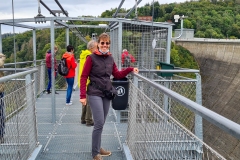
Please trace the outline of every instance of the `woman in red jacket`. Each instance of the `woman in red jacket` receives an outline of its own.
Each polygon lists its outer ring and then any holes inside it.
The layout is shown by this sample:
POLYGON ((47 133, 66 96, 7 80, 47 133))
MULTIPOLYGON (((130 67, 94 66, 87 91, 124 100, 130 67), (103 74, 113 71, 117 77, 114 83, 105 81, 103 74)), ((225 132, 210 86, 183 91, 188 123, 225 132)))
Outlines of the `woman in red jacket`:
POLYGON ((64 53, 62 57, 62 58, 66 58, 67 66, 69 68, 69 72, 68 73, 65 77, 66 80, 68 85, 67 89, 66 100, 66 105, 72 105, 71 97, 72 93, 72 89, 73 89, 75 73, 75 69, 77 66, 77 64, 74 57, 74 50, 73 46, 69 45, 67 47, 67 52, 64 53))

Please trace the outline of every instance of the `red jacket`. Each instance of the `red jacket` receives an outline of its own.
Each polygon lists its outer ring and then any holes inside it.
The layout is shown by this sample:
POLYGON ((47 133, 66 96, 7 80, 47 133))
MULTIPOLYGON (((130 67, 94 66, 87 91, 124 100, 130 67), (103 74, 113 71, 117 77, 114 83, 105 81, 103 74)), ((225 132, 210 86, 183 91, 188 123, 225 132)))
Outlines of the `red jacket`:
MULTIPOLYGON (((47 68, 51 68, 51 52, 47 52, 46 55, 45 59, 46 61, 46 66, 47 68)), ((57 69, 57 62, 55 56, 54 58, 54 64, 55 72, 57 69)))
POLYGON ((126 57, 127 56, 129 56, 132 63, 134 63, 136 61, 134 57, 127 51, 126 51, 124 52, 123 52, 121 56, 122 63, 123 65, 126 57))
POLYGON ((71 78, 75 77, 75 68, 77 67, 77 63, 75 61, 74 54, 67 52, 65 52, 62 57, 62 58, 66 58, 68 69, 69 67, 69 71, 67 76, 63 76, 66 78, 71 78))

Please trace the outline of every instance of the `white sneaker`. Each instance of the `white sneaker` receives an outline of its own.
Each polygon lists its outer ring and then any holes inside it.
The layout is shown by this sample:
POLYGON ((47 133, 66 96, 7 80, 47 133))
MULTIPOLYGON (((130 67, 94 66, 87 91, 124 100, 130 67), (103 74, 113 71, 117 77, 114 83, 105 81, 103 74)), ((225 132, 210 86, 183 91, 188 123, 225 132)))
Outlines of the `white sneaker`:
POLYGON ((68 103, 66 103, 66 106, 68 106, 72 105, 72 102, 68 103))

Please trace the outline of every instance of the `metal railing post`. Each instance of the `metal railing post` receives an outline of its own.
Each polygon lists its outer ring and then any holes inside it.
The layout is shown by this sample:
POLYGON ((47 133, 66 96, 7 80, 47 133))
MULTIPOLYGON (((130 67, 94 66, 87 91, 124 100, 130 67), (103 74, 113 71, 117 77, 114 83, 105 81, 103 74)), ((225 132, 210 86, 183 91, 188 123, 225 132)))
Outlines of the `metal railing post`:
MULTIPOLYGON (((195 113, 195 134, 199 139, 203 140, 203 130, 202 117, 199 115, 195 113)), ((198 73, 196 73, 196 81, 197 79, 196 86, 196 103, 199 103, 197 104, 202 105, 202 97, 201 80, 201 75, 198 73)), ((198 152, 198 156, 199 160, 201 160, 202 159, 203 147, 199 142, 197 147, 199 151, 200 151, 202 152, 198 152)))
POLYGON ((51 73, 52 89, 52 123, 56 123, 56 111, 55 96, 56 98, 55 93, 55 72, 54 59, 55 55, 54 50, 55 43, 54 42, 54 21, 51 21, 51 73))
MULTIPOLYGON (((199 139, 203 140, 203 132, 202 117, 197 114, 195 114, 195 134, 199 139)), ((197 104, 202 105, 202 96, 201 81, 201 75, 198 73, 196 73, 196 80, 197 78, 196 87, 196 103, 199 103, 197 104)))
POLYGON ((136 120, 137 114, 136 115, 137 111, 137 95, 134 94, 137 94, 137 91, 136 91, 134 86, 139 87, 138 86, 138 77, 134 76, 133 77, 133 83, 134 85, 131 89, 131 100, 129 105, 128 122, 129 128, 128 126, 129 131, 128 132, 132 134, 127 134, 128 138, 127 136, 128 141, 127 142, 130 149, 131 150, 133 151, 133 147, 134 147, 136 142, 135 141, 135 134, 134 134, 136 131, 136 122, 137 124, 136 120))
POLYGON ((40 82, 39 89, 40 91, 44 91, 46 88, 45 78, 46 76, 46 71, 45 67, 46 68, 43 60, 41 63, 39 77, 40 77, 40 81, 39 84, 40 82))
MULTIPOLYGON (((29 122, 33 122, 28 125, 32 124, 34 128, 33 131, 35 132, 28 131, 28 134, 29 142, 32 142, 33 141, 32 137, 34 137, 35 145, 38 145, 37 140, 38 139, 37 136, 38 136, 37 133, 36 114, 35 109, 35 101, 36 97, 33 95, 35 95, 34 92, 35 86, 33 89, 34 84, 32 85, 31 86, 32 81, 30 73, 29 75, 28 73, 25 77, 25 82, 26 88, 25 93, 26 91, 26 106, 27 106, 26 108, 31 111, 31 114, 27 116, 29 121, 29 122)), ((35 80, 34 83, 36 82, 35 80)), ((35 72, 34 74, 36 74, 35 72)), ((30 144, 32 143, 28 143, 30 144)))
MULTIPOLYGON (((32 31, 33 35, 33 64, 35 68, 36 66, 36 30, 34 30, 32 31)), ((36 79, 37 81, 37 73, 34 73, 35 87, 35 97, 37 97, 37 93, 38 91, 37 84, 38 86, 36 79)))
POLYGON ((122 46, 122 33, 123 35, 122 29, 122 25, 123 27, 122 22, 119 22, 118 29, 118 51, 117 55, 118 65, 119 70, 121 70, 121 60, 122 46))
POLYGON ((66 28, 66 48, 69 44, 69 28, 66 28))

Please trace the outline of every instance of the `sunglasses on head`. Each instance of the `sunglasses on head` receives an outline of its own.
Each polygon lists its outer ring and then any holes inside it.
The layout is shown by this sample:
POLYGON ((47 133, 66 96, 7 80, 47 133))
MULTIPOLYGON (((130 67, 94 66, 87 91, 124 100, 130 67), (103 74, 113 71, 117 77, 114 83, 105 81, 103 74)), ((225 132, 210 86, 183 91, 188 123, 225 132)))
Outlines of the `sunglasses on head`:
POLYGON ((101 45, 105 45, 103 44, 109 45, 111 43, 109 42, 100 42, 101 45))

